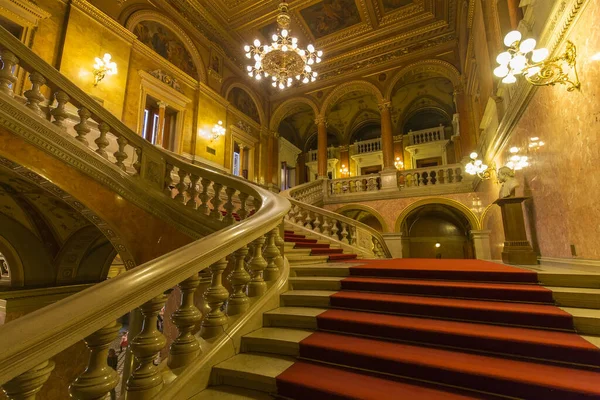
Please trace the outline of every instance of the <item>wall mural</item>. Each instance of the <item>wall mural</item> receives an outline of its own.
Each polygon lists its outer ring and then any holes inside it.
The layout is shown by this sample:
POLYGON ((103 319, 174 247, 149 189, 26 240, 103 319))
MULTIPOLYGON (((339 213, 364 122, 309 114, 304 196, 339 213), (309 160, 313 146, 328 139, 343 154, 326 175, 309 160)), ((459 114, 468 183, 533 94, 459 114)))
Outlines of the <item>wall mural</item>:
POLYGON ((355 2, 355 0, 326 0, 315 4, 300 11, 303 18, 315 38, 320 38, 337 32, 343 29, 361 22, 360 14, 355 2))
POLYGON ((413 0, 383 0, 383 4, 384 10, 385 12, 389 12, 395 10, 399 8, 413 3, 413 0))
POLYGON ((179 38, 170 30, 159 23, 154 21, 142 21, 133 28, 133 33, 137 35, 138 39, 161 56, 189 75, 196 79, 198 78, 198 73, 191 56, 179 38))
POLYGON ((240 88, 236 87, 230 91, 227 99, 233 106, 243 113, 257 122, 260 123, 260 119, 259 115, 258 110, 253 100, 247 92, 240 88))

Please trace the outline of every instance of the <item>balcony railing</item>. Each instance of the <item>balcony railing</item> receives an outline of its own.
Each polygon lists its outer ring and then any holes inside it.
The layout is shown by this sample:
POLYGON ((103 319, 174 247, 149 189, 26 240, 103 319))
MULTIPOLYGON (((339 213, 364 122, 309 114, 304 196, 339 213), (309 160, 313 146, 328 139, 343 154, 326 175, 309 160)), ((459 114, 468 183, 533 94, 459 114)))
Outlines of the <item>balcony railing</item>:
POLYGON ((342 178, 329 181, 330 182, 329 189, 329 193, 333 195, 337 195, 349 193, 370 192, 378 191, 380 188, 380 178, 379 174, 370 174, 361 176, 342 178))
MULTIPOLYGON (((335 147, 329 147, 327 150, 327 158, 329 159, 338 158, 339 160, 339 148, 335 147)), ((318 160, 318 150, 312 150, 306 153, 306 162, 314 162, 318 160)))
POLYGON ((444 126, 440 125, 440 126, 435 128, 411 132, 407 133, 409 145, 421 144, 445 140, 444 126))
POLYGON ((462 170, 463 168, 461 164, 454 164, 450 165, 399 171, 398 174, 398 181, 399 187, 410 188, 426 186, 457 184, 463 182, 462 170))
POLYGON ((375 152, 382 150, 382 145, 381 138, 372 139, 363 141, 356 142, 354 145, 354 154, 361 154, 375 152))

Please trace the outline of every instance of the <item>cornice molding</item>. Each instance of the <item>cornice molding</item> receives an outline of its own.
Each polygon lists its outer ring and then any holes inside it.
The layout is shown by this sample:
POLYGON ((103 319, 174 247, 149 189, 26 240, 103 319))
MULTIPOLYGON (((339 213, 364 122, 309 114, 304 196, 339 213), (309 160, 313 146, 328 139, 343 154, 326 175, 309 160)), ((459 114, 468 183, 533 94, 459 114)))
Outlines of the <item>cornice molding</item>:
POLYGON ((173 64, 168 61, 160 56, 155 52, 137 39, 134 39, 132 50, 150 59, 154 62, 160 65, 161 68, 167 70, 177 78, 179 82, 184 84, 193 89, 197 88, 199 83, 198 81, 181 70, 173 64))
POLYGON ((26 26, 37 26, 39 21, 39 20, 48 18, 52 15, 35 4, 25 0, 8 0, 0 6, 0 15, 10 16, 21 22, 26 26))
POLYGON ((118 37, 126 42, 131 43, 136 39, 136 35, 103 12, 85 0, 72 0, 71 3, 75 8, 81 11, 97 22, 108 28, 118 37))

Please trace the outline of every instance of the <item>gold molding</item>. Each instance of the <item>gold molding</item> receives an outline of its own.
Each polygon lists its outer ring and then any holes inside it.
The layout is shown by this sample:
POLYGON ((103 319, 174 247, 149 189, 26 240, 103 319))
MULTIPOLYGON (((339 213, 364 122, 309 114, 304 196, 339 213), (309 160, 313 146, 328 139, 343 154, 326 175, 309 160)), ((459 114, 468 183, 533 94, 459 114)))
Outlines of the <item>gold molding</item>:
POLYGON ((136 35, 120 24, 103 12, 85 0, 72 0, 71 4, 88 16, 97 22, 108 28, 118 37, 125 41, 132 43, 136 39, 136 35))
POLYGON ((23 23, 24 26, 34 27, 38 25, 39 20, 48 18, 52 15, 38 6, 30 2, 23 0, 4 0, 9 2, 3 4, 0 8, 0 15, 4 15, 10 19, 15 19, 23 23))

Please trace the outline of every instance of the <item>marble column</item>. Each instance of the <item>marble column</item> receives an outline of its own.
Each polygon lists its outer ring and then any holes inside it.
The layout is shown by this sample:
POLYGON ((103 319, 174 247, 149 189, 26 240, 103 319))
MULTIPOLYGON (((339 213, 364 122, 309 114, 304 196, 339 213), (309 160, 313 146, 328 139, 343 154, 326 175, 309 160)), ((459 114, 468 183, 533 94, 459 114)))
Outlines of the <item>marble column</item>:
POLYGON ((470 233, 473 244, 476 259, 487 260, 491 260, 491 253, 490 236, 491 230, 471 230, 470 233))
POLYGON ((326 121, 325 117, 319 117, 315 120, 318 130, 318 147, 317 162, 318 178, 327 178, 327 134, 326 121))
POLYGON ((273 183, 273 162, 269 159, 272 157, 274 146, 274 138, 273 134, 269 134, 267 141, 267 151, 266 155, 267 155, 266 165, 265 184, 270 188, 273 183))
POLYGON ((163 147, 163 136, 165 124, 165 112, 167 105, 167 103, 160 101, 158 102, 159 110, 159 117, 157 130, 156 145, 163 147))
POLYGON ((308 182, 306 175, 306 165, 305 163, 306 157, 305 153, 300 153, 297 158, 296 169, 296 185, 299 185, 308 182))
POLYGON ((455 104, 458 115, 458 125, 460 128, 459 137, 454 138, 455 142, 458 140, 458 146, 455 145, 455 149, 458 148, 461 153, 456 152, 456 161, 458 162, 465 156, 475 150, 476 142, 472 136, 469 121, 469 113, 467 109, 467 101, 465 93, 462 88, 455 88, 454 95, 455 104))
POLYGON ((512 30, 517 30, 520 19, 522 19, 522 13, 519 7, 520 0, 508 0, 507 2, 510 21, 512 30))
POLYGON ((244 165, 244 147, 242 144, 238 144, 239 146, 240 151, 239 152, 239 175, 240 177, 244 177, 243 171, 244 165))
POLYGON ((394 165, 394 151, 393 132, 391 114, 391 102, 387 101, 378 105, 381 113, 381 144, 383 156, 383 169, 380 174, 381 180, 381 191, 385 190, 389 191, 398 190, 397 175, 397 170, 394 165))
POLYGON ((272 135, 273 137, 273 148, 271 152, 268 156, 271 158, 272 168, 274 181, 272 184, 272 190, 279 193, 280 187, 279 187, 281 164, 280 166, 279 153, 279 133, 274 131, 272 135))

